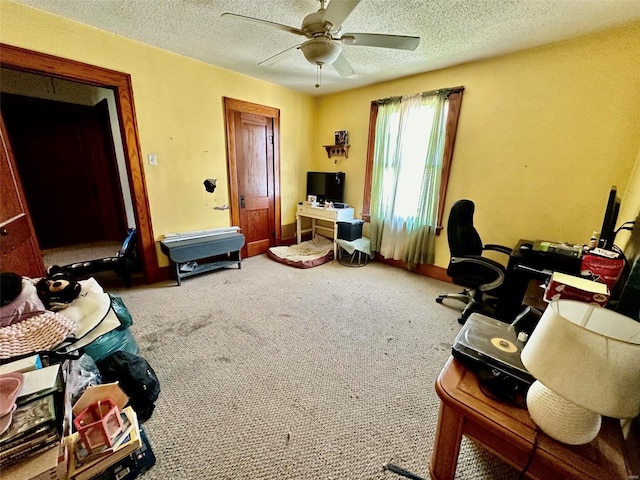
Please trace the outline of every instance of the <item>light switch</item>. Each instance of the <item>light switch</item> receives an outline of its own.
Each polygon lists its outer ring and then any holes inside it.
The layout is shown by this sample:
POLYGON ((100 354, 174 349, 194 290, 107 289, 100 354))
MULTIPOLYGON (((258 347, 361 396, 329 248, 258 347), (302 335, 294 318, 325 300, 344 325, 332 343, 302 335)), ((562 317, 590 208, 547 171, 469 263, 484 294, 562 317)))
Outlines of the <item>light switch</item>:
POLYGON ((155 153, 151 153, 149 154, 148 155, 148 163, 153 166, 157 165, 157 158, 155 153))

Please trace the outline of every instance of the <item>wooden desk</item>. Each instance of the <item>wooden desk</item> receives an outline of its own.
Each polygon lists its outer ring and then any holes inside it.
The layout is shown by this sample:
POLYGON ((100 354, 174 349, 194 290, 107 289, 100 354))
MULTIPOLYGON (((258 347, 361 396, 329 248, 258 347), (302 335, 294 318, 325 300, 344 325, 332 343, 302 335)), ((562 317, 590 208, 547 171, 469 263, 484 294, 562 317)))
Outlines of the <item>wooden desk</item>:
POLYGON ((301 243, 301 237, 303 233, 311 232, 313 238, 318 230, 331 231, 334 244, 334 259, 337 259, 337 247, 336 243, 337 237, 337 233, 336 222, 341 221, 354 220, 354 209, 349 207, 340 209, 308 206, 297 204, 296 219, 297 243, 301 243), (301 228, 301 217, 307 217, 312 219, 312 227, 303 231, 301 228), (317 225, 316 220, 322 220, 334 223, 332 228, 317 225))
POLYGON ((498 318, 510 324, 523 309, 523 301, 531 279, 539 280, 547 278, 549 275, 537 273, 534 271, 557 271, 577 276, 580 272, 581 260, 574 257, 552 254, 538 254, 529 250, 521 250, 520 247, 525 244, 534 244, 534 240, 521 239, 514 248, 509 259, 503 293, 500 297, 498 305, 498 318))
POLYGON ((600 434, 587 445, 575 446, 563 444, 549 437, 538 429, 525 409, 514 407, 489 398, 481 392, 475 374, 466 369, 462 363, 451 357, 436 381, 435 387, 441 401, 435 444, 430 467, 433 480, 452 480, 455 474, 462 435, 466 436, 520 471, 530 462, 526 471, 529 478, 544 480, 557 479, 593 480, 626 479, 636 478, 629 472, 627 451, 618 419, 604 418, 600 434))

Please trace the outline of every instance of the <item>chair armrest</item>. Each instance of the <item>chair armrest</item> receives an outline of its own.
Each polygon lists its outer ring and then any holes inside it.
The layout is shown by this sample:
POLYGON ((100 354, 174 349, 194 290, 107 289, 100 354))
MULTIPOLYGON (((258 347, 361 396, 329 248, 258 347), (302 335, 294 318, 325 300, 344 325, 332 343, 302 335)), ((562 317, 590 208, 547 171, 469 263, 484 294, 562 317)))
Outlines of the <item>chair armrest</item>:
POLYGON ((480 256, 467 256, 463 257, 452 257, 449 264, 457 266, 463 264, 473 264, 490 271, 496 274, 497 278, 489 283, 484 284, 479 287, 481 291, 488 291, 496 288, 504 282, 505 274, 505 268, 500 263, 488 258, 480 256))
POLYGON ((508 247, 500 245, 494 244, 488 244, 484 245, 483 250, 490 250, 509 255, 512 253, 512 249, 508 247))

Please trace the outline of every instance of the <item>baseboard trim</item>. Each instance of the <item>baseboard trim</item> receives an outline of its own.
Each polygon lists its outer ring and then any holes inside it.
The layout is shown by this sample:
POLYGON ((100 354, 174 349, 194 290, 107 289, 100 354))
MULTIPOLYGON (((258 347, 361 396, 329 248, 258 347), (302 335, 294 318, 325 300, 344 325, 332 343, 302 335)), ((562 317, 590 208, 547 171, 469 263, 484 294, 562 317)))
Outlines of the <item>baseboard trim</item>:
MULTIPOLYGON (((439 267, 434 265, 418 264, 416 268, 412 271, 421 275, 425 276, 449 283, 453 283, 451 279, 446 272, 446 268, 439 267)), ((164 267, 159 267, 153 279, 147 279, 145 283, 153 283, 171 279, 175 277, 174 269, 169 265, 164 267)), ((376 261, 398 268, 407 269, 407 262, 384 258, 376 252, 375 257, 376 261)), ((277 245, 291 245, 296 244, 296 236, 291 237, 282 237, 277 245)), ((302 234, 302 241, 311 240, 311 233, 302 234)))
MULTIPOLYGON (((453 283, 451 279, 446 272, 446 268, 439 267, 434 265, 418 264, 417 268, 413 270, 416 273, 432 278, 449 283, 453 283)), ((390 259, 386 259, 376 252, 375 257, 375 261, 399 268, 407 270, 407 262, 390 259)), ((291 245, 296 243, 296 237, 281 238, 281 245, 291 245)), ((311 239, 311 233, 301 235, 303 241, 311 239)))
MULTIPOLYGON (((419 274, 449 283, 453 283, 451 279, 447 274, 445 268, 439 267, 434 265, 418 264, 416 268, 412 271, 419 274)), ((376 253, 375 258, 376 261, 399 268, 407 269, 407 264, 403 261, 383 258, 380 254, 376 253)))

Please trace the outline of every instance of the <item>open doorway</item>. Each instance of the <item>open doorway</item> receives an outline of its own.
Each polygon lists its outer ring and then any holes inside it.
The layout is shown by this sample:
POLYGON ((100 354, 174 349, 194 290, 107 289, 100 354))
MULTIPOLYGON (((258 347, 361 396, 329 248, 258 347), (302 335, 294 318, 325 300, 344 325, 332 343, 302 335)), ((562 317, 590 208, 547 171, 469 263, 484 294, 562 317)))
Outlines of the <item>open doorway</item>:
MULTIPOLYGON (((0 67, 13 70, 46 75, 59 80, 66 80, 80 84, 103 88, 113 92, 118 123, 114 129, 121 133, 125 168, 128 178, 128 185, 131 192, 131 204, 137 232, 137 242, 144 275, 146 282, 154 282, 163 278, 163 273, 158 266, 155 244, 155 239, 153 234, 141 155, 133 101, 133 94, 130 75, 96 66, 6 45, 0 44, 3 54, 0 58, 0 67)), ((16 184, 21 187, 19 180, 16 184)))
POLYGON ((46 267, 111 256, 116 254, 129 228, 135 228, 135 222, 113 92, 107 89, 9 69, 2 69, 2 100, 0 108, 11 142, 14 156, 36 235, 46 267))

